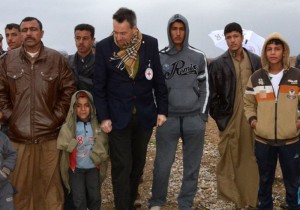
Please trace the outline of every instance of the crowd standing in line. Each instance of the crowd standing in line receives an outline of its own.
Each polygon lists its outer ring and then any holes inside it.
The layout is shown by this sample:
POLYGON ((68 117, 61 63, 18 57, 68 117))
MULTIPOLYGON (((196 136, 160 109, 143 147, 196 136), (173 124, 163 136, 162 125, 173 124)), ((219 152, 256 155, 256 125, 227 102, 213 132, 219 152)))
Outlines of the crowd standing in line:
POLYGON ((255 207, 257 203, 258 179, 258 170, 254 155, 254 139, 252 130, 244 114, 244 107, 243 96, 247 82, 252 73, 261 67, 260 57, 248 51, 242 47, 243 37, 242 27, 237 23, 228 23, 224 29, 224 34, 229 50, 211 62, 209 66, 210 88, 210 115, 215 120, 219 130, 220 141, 218 147, 220 155, 220 159, 217 165, 216 173, 217 177, 217 192, 219 198, 230 201, 236 204, 238 208, 243 208, 247 206, 255 207))
MULTIPOLYGON (((299 209, 299 144, 298 138, 299 122, 295 112, 299 100, 298 69, 290 68, 287 59, 289 55, 288 46, 282 37, 265 44, 262 54, 263 68, 257 72, 269 71, 265 79, 269 86, 268 92, 261 90, 260 80, 252 79, 262 75, 253 71, 261 68, 261 58, 242 48, 243 36, 241 25, 230 22, 223 30, 229 50, 212 61, 207 70, 206 55, 188 45, 189 30, 188 22, 182 15, 176 14, 170 18, 167 29, 169 44, 159 55, 157 39, 139 32, 135 12, 126 8, 121 8, 113 14, 113 34, 96 44, 96 55, 92 49, 95 43, 95 28, 88 24, 80 24, 75 27, 74 33, 77 52, 66 59, 59 53, 44 46, 41 40, 44 33, 42 24, 37 18, 25 17, 20 24, 7 24, 5 31, 6 40, 9 47, 6 54, 2 48, 2 37, 0 33, 0 121, 8 125, 7 133, 13 147, 0 144, 0 209, 3 204, 2 195, 7 196, 4 209, 30 210, 43 209, 99 209, 101 204, 101 183, 106 175, 108 148, 111 161, 111 169, 115 208, 119 210, 133 210, 140 180, 143 173, 148 143, 155 125, 157 129, 157 152, 154 165, 152 195, 148 205, 152 209, 160 209, 166 201, 168 186, 168 179, 179 137, 183 144, 183 166, 184 170, 181 190, 178 199, 178 205, 181 210, 192 209, 194 196, 196 192, 204 141, 205 122, 207 121, 207 105, 210 114, 217 124, 221 141, 218 146, 221 157, 217 167, 218 198, 235 203, 238 209, 249 209, 257 207, 261 209, 272 209, 272 185, 278 154, 284 175, 287 209, 299 209), (295 82, 290 85, 282 84, 278 95, 285 95, 289 99, 284 99, 291 108, 278 104, 283 110, 278 116, 278 120, 264 118, 259 110, 275 98, 281 76, 272 71, 274 67, 291 76, 288 81, 295 82), (17 161, 12 160, 10 165, 5 164, 6 152, 11 151, 13 158, 14 148, 17 152, 17 161), (278 121, 278 126, 273 132, 277 145, 273 145, 274 138, 270 135, 264 136, 271 124, 278 121), (14 196, 14 208, 10 199, 14 191, 7 179, 8 175, 17 192, 14 196), (295 123, 289 118, 287 125, 281 122, 294 114, 295 123), (292 127, 286 130, 280 129, 283 125, 292 127), (264 125, 259 123, 261 119, 266 120, 264 125), (62 189, 61 180, 65 189, 65 197, 62 189), (276 77, 276 85, 270 77, 276 77), (11 149, 2 151, 1 146, 11 149), (262 136, 267 142, 259 141, 262 136), (15 163, 17 168, 11 173, 15 163), (259 100, 265 97, 271 100, 259 100), (287 111, 291 115, 284 116, 287 111)), ((4 134, 0 136, 1 142, 6 144, 8 140, 4 134)), ((300 54, 296 62, 296 67, 300 67, 300 54)), ((269 110, 265 110, 270 115, 274 114, 269 110)))
POLYGON ((189 27, 187 19, 179 14, 175 14, 169 19, 167 29, 167 34, 169 41, 169 46, 164 49, 160 52, 160 59, 166 84, 168 91, 168 119, 163 126, 157 128, 156 133, 156 155, 154 165, 152 191, 152 196, 149 202, 151 210, 158 210, 165 204, 167 196, 169 179, 172 165, 174 161, 179 139, 181 137, 183 144, 183 178, 178 200, 178 205, 180 210, 190 210, 193 206, 193 200, 197 191, 199 173, 204 143, 205 126, 208 116, 208 99, 209 95, 207 61, 204 53, 190 46, 188 42, 189 34, 189 27))

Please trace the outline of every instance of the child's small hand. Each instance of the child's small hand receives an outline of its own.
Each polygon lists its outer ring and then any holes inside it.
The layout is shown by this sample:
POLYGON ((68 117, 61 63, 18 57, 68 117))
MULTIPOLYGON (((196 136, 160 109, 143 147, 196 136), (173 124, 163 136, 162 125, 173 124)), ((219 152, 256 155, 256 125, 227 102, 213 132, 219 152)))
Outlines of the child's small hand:
POLYGON ((257 120, 252 120, 251 123, 251 127, 254 129, 256 129, 257 120))

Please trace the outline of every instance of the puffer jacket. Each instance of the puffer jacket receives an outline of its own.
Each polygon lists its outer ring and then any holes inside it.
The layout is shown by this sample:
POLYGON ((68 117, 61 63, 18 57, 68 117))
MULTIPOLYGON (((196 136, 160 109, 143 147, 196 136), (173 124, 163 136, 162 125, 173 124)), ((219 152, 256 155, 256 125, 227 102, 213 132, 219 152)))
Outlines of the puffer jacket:
POLYGON ((0 108, 4 114, 3 121, 8 121, 9 130, 8 135, 12 141, 27 144, 38 143, 56 138, 60 128, 65 119, 69 107, 71 96, 76 91, 72 72, 65 58, 58 52, 42 45, 38 57, 34 59, 30 58, 23 47, 9 51, 0 61, 0 108))
POLYGON ((75 149, 77 145, 76 134, 76 127, 77 117, 75 109, 76 105, 76 96, 79 92, 83 92, 87 93, 90 102, 90 106, 92 107, 91 111, 90 122, 92 127, 94 138, 94 145, 92 150, 90 154, 91 159, 95 165, 100 165, 100 180, 102 183, 106 175, 107 168, 108 162, 107 163, 108 155, 108 136, 103 132, 101 132, 96 115, 96 110, 93 101, 93 97, 88 91, 80 90, 73 94, 69 111, 66 120, 61 129, 57 141, 57 148, 62 151, 60 163, 60 167, 61 175, 63 182, 67 189, 70 190, 68 169, 70 168, 70 156, 75 149))
POLYGON ((9 175, 11 171, 13 171, 15 167, 16 163, 17 156, 16 151, 13 147, 10 141, 6 135, 2 132, 0 130, 0 189, 7 181, 8 183, 8 179, 7 175, 9 175))
POLYGON ((263 47, 261 59, 262 61, 262 68, 254 73, 249 79, 244 97, 245 106, 244 107, 246 116, 250 124, 253 120, 257 120, 256 128, 254 131, 257 141, 275 146, 279 146, 296 142, 299 138, 299 131, 296 127, 296 122, 299 118, 298 110, 298 106, 300 98, 299 94, 300 86, 300 70, 290 66, 289 61, 289 57, 290 49, 288 45, 281 35, 277 33, 273 33, 266 39, 263 47), (265 53, 266 43, 272 39, 280 39, 284 44, 283 68, 284 68, 283 76, 280 82, 277 99, 271 82, 269 78, 269 65, 265 53))
MULTIPOLYGON (((235 99, 236 81, 236 75, 234 65, 231 57, 228 51, 223 54, 214 60, 209 64, 209 72, 210 102, 209 113, 216 123, 220 131, 224 131, 233 113, 234 103, 235 99)), ((244 49, 248 56, 252 67, 252 72, 261 68, 260 57, 248 51, 244 47, 244 49)))

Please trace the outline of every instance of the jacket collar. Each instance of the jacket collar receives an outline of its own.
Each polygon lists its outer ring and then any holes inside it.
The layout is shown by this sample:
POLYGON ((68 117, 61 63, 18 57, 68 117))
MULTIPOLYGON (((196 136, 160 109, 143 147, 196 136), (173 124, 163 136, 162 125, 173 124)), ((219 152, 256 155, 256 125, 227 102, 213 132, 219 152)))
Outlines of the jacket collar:
MULTIPOLYGON (((41 46, 38 56, 35 60, 34 62, 37 62, 35 61, 45 59, 47 58, 47 54, 45 50, 45 46, 44 46, 43 42, 41 42, 41 46)), ((24 48, 24 44, 23 44, 20 50, 20 58, 21 56, 22 60, 27 60, 25 61, 31 62, 31 59, 26 51, 25 46, 24 48)))

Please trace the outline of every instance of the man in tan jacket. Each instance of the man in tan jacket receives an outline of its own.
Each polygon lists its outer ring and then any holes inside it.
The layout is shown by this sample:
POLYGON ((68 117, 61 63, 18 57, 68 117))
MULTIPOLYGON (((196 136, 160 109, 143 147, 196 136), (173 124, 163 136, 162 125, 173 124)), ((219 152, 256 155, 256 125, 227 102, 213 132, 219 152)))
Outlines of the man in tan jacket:
POLYGON ((299 196, 300 184, 300 148, 299 135, 300 123, 298 111, 298 106, 300 99, 300 70, 289 65, 289 56, 290 50, 288 45, 281 35, 277 33, 272 33, 266 40, 262 50, 262 68, 254 73, 250 78, 248 82, 244 97, 245 107, 245 114, 249 123, 253 129, 255 134, 255 155, 258 163, 260 180, 259 185, 258 198, 259 209, 273 209, 272 192, 272 185, 274 180, 276 167, 278 157, 281 166, 286 193, 286 197, 287 209, 300 209, 300 200, 299 196))

